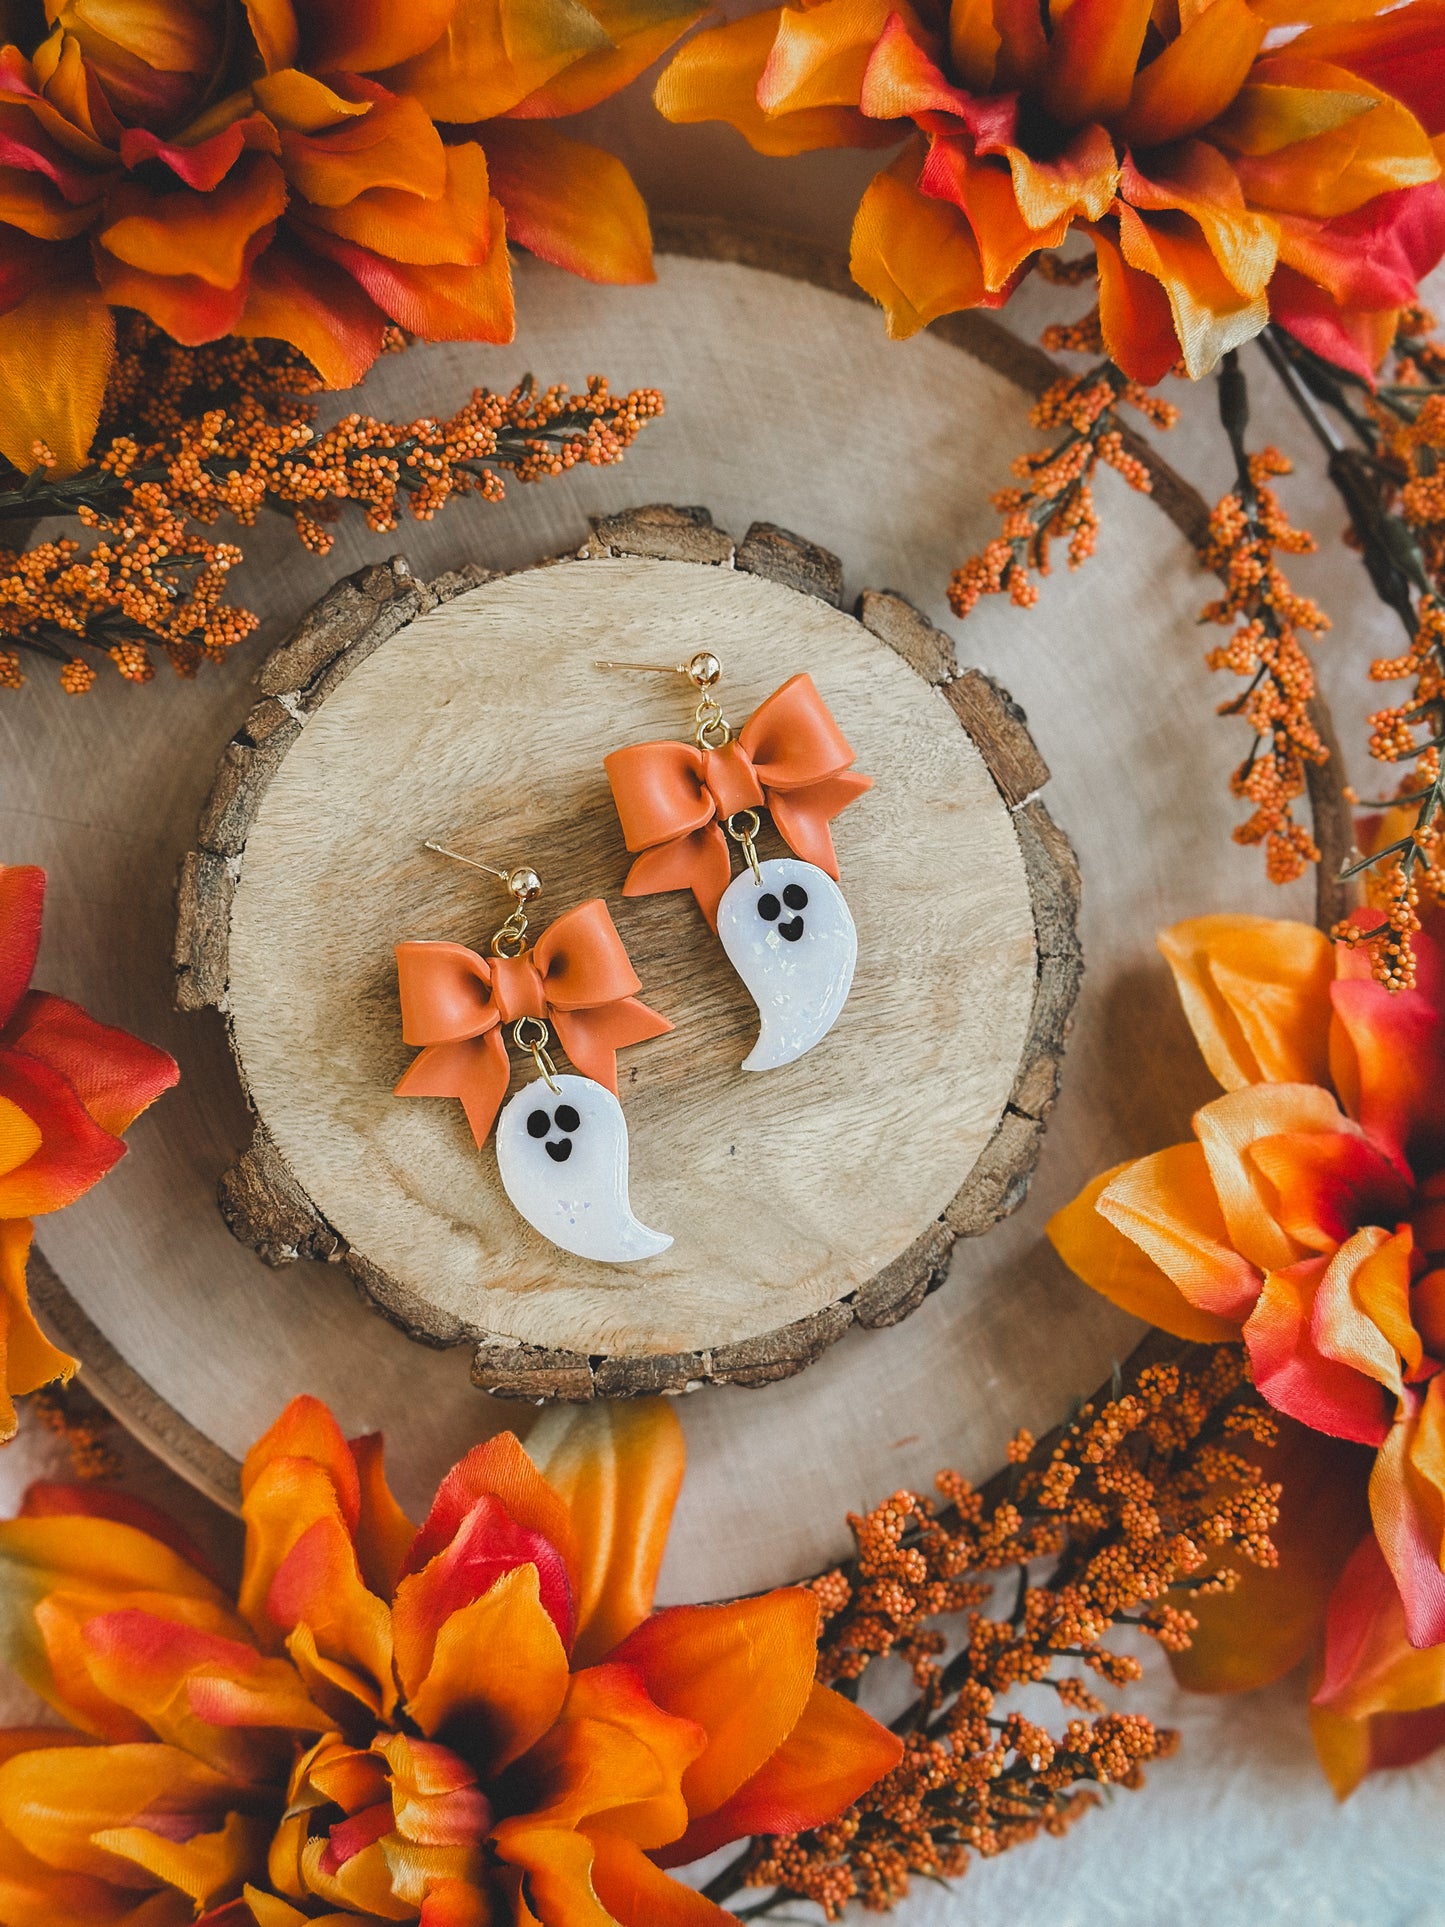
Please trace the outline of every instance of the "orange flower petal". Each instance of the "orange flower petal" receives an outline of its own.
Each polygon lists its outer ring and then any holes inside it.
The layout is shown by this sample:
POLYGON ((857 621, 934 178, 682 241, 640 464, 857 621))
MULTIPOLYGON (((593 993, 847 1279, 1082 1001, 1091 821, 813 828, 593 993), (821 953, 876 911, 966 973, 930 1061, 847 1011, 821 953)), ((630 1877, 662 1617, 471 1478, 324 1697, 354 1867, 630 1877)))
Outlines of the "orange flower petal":
POLYGON ((684 45, 657 82, 653 101, 666 119, 685 124, 716 119, 728 122, 760 153, 782 156, 828 147, 893 145, 898 130, 871 121, 850 107, 816 107, 770 117, 759 104, 757 88, 777 35, 784 9, 772 8, 697 34, 684 45))
MULTIPOLYGON (((1432 1165, 1443 1146, 1438 1096, 1445 1067, 1445 1029, 1438 990, 1419 988, 1392 994, 1382 985, 1357 977, 1337 981, 1331 992, 1336 1021, 1331 1040, 1335 1084, 1344 1103, 1371 1137, 1392 1156, 1432 1165)), ((1424 983, 1439 972, 1438 954, 1427 937, 1416 938, 1424 983)))
POLYGON ((625 165, 606 150, 571 139, 540 123, 498 122, 485 129, 484 140, 492 189, 505 211, 507 238, 573 273, 597 282, 634 284, 654 281, 650 228, 645 205, 625 165))
POLYGON ((428 198, 393 188, 374 188, 336 209, 314 210, 310 218, 325 229, 390 259, 417 265, 481 265, 492 243, 489 176, 486 155, 478 144, 470 142, 446 148, 447 190, 439 197, 428 198))
POLYGON ((671 1715, 697 1723, 707 1735, 707 1746, 682 1777, 689 1811, 695 1818, 713 1812, 760 1769, 793 1730, 809 1701, 816 1661, 818 1607, 813 1593, 794 1587, 724 1605, 671 1608, 652 1616, 613 1652, 615 1663, 638 1668, 653 1701, 671 1715))
MULTIPOLYGON (((58 1379, 69 1380, 76 1370, 79 1362, 52 1344, 37 1324, 29 1304, 25 1273, 33 1228, 28 1219, 0 1220, 0 1441, 14 1436, 17 1423, 12 1397, 32 1392, 58 1379)), ((0 1112, 0 1131, 5 1120, 0 1112)))
POLYGON ((312 74, 287 66, 258 78, 253 84, 254 97, 275 129, 314 135, 350 119, 359 119, 371 113, 373 103, 369 97, 348 98, 312 74))
POLYGON ((220 1613, 229 1627, 238 1625, 217 1588, 188 1562, 147 1533, 111 1519, 53 1516, 0 1521, 0 1652, 25 1683, 69 1717, 71 1709, 58 1690, 34 1609, 46 1595, 60 1592, 89 1604, 92 1611, 143 1601, 154 1609, 175 1600, 196 1602, 209 1615, 220 1613))
POLYGON ((276 338, 292 345, 307 357, 329 387, 343 389, 358 383, 381 351, 387 317, 349 276, 337 276, 332 267, 283 235, 277 238, 253 266, 246 303, 234 331, 244 337, 276 338))
POLYGON ((124 1031, 98 1023, 75 1003, 35 990, 27 995, 8 1028, 8 1043, 60 1074, 77 1094, 97 1126, 117 1137, 158 1097, 178 1082, 180 1070, 171 1056, 124 1031))
POLYGON ((1245 1318, 1259 1290, 1259 1271, 1239 1250, 1219 1197, 1204 1148, 1197 1143, 1173 1147, 1123 1166, 1098 1195, 1098 1214, 1131 1240, 1168 1276, 1190 1304, 1220 1319, 1236 1322, 1245 1318))
POLYGON ((1238 1323, 1192 1305, 1165 1271, 1128 1235, 1099 1213, 1099 1201, 1109 1186, 1131 1168, 1127 1162, 1104 1171, 1048 1222, 1047 1236, 1066 1265, 1085 1283, 1125 1311, 1182 1338, 1204 1343, 1226 1341, 1238 1335, 1238 1323))
POLYGON ((1330 1268, 1328 1260, 1316 1257, 1267 1273, 1257 1302, 1243 1329, 1253 1378, 1263 1396, 1277 1409, 1328 1435, 1378 1446, 1390 1427, 1384 1390, 1374 1379, 1322 1353, 1314 1335, 1315 1306, 1330 1268))
POLYGON ((189 1927, 196 1913, 191 1902, 178 1892, 155 1895, 137 1905, 137 1893, 110 1886, 92 1876, 55 1872, 0 1829, 0 1912, 9 1927, 189 1927))
POLYGON ((1311 14, 1320 23, 1294 43, 1295 52, 1339 64, 1404 103, 1433 136, 1445 129, 1445 61, 1445 6, 1438 0, 1420 0, 1406 9, 1390 9, 1379 19, 1380 9, 1357 0, 1351 5, 1336 4, 1322 14, 1317 7, 1311 14))
POLYGON ((1179 35, 1135 77, 1128 106, 1113 124, 1119 139, 1137 148, 1164 144, 1196 132, 1229 107, 1249 73, 1266 34, 1266 26, 1246 0, 1214 0, 1212 4, 1193 14, 1179 35))
POLYGON ((307 63, 320 72, 372 73, 418 56, 448 33, 459 0, 411 0, 403 7, 390 0, 309 0, 305 10, 307 63))
POLYGON ((0 864, 0 1029, 5 1028, 29 984, 40 942, 46 879, 44 870, 36 866, 0 864))
POLYGON ((657 1579, 685 1465, 685 1438, 671 1403, 662 1399, 608 1403, 579 1409, 554 1408, 528 1435, 528 1451, 547 1483, 567 1507, 571 1529, 576 1623, 573 1663, 587 1667, 601 1659, 651 1613, 657 1579))
POLYGON ((368 1587, 380 1597, 390 1599, 418 1530, 396 1501, 385 1478, 383 1436, 376 1432, 348 1442, 358 1477, 359 1507, 354 1537, 363 1576, 368 1587))
POLYGON ((1422 1396, 1408 1389, 1395 1421, 1377 1456, 1370 1483, 1371 1512, 1377 1537, 1401 1597, 1408 1636, 1413 1646, 1428 1647, 1445 1643, 1445 1437, 1445 1382, 1437 1373, 1422 1396))
POLYGON ((272 1824, 268 1817, 230 1812, 218 1830, 194 1833, 180 1841, 142 1825, 97 1830, 92 1837, 95 1846, 133 1865, 138 1870, 181 1891, 202 1909, 224 1892, 233 1891, 244 1876, 255 1870, 263 1859, 272 1824))
POLYGON ((517 1525, 496 1497, 486 1493, 476 1500, 447 1546, 419 1572, 405 1577, 397 1588, 394 1610, 398 1665, 404 1686, 411 1691, 426 1675, 434 1642, 446 1621, 517 1568, 527 1567, 537 1572, 539 1596, 565 1647, 571 1640, 573 1617, 571 1585, 562 1555, 540 1532, 517 1525))
POLYGON ((832 1820, 898 1764, 903 1754, 902 1742, 868 1714, 836 1692, 815 1684, 803 1713, 785 1741, 763 1766, 719 1807, 695 1820, 683 1839, 657 1856, 661 1865, 683 1864, 733 1841, 751 1836, 802 1832, 832 1820))
POLYGON ((1173 214, 1149 223, 1127 204, 1118 206, 1122 253, 1130 266, 1157 279, 1168 297, 1174 327, 1188 374, 1195 380, 1210 372, 1224 354, 1254 337, 1268 321, 1268 307, 1264 294, 1241 295, 1218 265, 1208 239, 1191 223, 1173 214))
POLYGON ((516 118, 549 118, 586 111, 631 83, 708 10, 704 7, 678 8, 676 0, 592 0, 589 8, 615 45, 583 55, 508 111, 516 118))
POLYGON ((434 198, 446 191, 446 154, 437 131, 423 106, 416 99, 394 96, 372 83, 350 79, 338 91, 371 103, 368 113, 317 133, 281 130, 282 161, 288 183, 302 199, 321 207, 338 208, 369 189, 390 188, 434 198))
POLYGON ((60 1871, 82 1874, 143 1890, 156 1883, 135 1864, 132 1840, 125 1840, 120 1855, 95 1842, 95 1836, 121 1830, 140 1831, 148 1819, 167 1824, 170 1832, 197 1825, 209 1833, 230 1809, 258 1804, 258 1790, 240 1786, 175 1747, 153 1743, 27 1751, 0 1764, 0 1824, 30 1853, 60 1871))
POLYGON ((1131 266, 1112 238, 1095 228, 1091 232, 1097 261, 1101 327, 1106 348, 1114 362, 1132 379, 1150 386, 1162 378, 1179 358, 1180 348, 1175 332, 1172 309, 1165 291, 1154 277, 1131 266))
POLYGON ((398 91, 414 97, 434 120, 472 125, 507 112, 576 62, 591 54, 609 52, 612 44, 600 22, 578 0, 461 0, 444 35, 426 50, 389 73, 388 80, 398 91))
POLYGON ((1030 255, 1041 249, 1055 249, 1066 236, 1072 216, 1068 210, 1057 215, 1049 226, 1037 229, 1029 225, 1019 207, 1012 168, 995 159, 974 157, 971 138, 937 135, 931 140, 918 185, 925 194, 954 204, 967 216, 982 267, 984 286, 991 294, 1004 289, 1030 255))
POLYGON ((887 168, 874 177, 861 199, 852 230, 850 265, 854 280, 884 308, 890 339, 905 339, 943 314, 978 305, 987 295, 980 253, 967 217, 953 206, 920 193, 916 183, 923 154, 922 142, 914 142, 887 168))
POLYGON ((1363 1133, 1334 1133, 1294 1133, 1256 1140, 1246 1153, 1249 1164, 1267 1179, 1272 1189, 1271 1214, 1290 1239, 1312 1251, 1330 1253, 1363 1224, 1381 1225, 1396 1222, 1408 1209, 1410 1193, 1398 1171, 1363 1133))
POLYGON ((34 442, 45 441, 57 458, 51 474, 66 478, 83 466, 95 433, 114 348, 114 323, 108 306, 95 288, 62 282, 38 289, 18 306, 0 316, 0 374, 7 395, 0 416, 0 453, 24 474, 34 467, 34 442))
POLYGON ((1327 1437, 1281 1416, 1275 1447, 1246 1446, 1247 1454, 1281 1490, 1278 1522, 1269 1534, 1280 1556, 1275 1566, 1258 1566, 1242 1559, 1234 1548, 1225 1548, 1215 1563, 1235 1570, 1239 1580, 1232 1592, 1201 1596, 1193 1592, 1179 1594, 1177 1603, 1195 1615, 1199 1623, 1186 1650, 1169 1656, 1176 1680, 1189 1691, 1220 1693, 1255 1690, 1283 1677, 1314 1648, 1323 1630, 1332 1590, 1361 1535, 1368 1531, 1367 1486, 1371 1456, 1365 1447, 1327 1437))
POLYGON ((513 295, 502 208, 495 200, 490 205, 491 225, 487 255, 481 266, 415 268, 327 235, 317 228, 306 230, 311 243, 340 265, 385 314, 402 327, 429 340, 510 341, 514 331, 513 295))
POLYGON ((1413 1240, 1408 1226, 1391 1235, 1378 1225, 1366 1225, 1346 1241, 1332 1259, 1316 1299, 1312 1334, 1321 1352, 1370 1376, 1402 1397, 1401 1375, 1416 1376, 1422 1363, 1422 1342, 1412 1323, 1410 1310, 1413 1240))
POLYGON ((1302 1244, 1288 1235, 1274 1213, 1275 1193, 1256 1167, 1252 1149, 1260 1140, 1309 1135, 1340 1136, 1359 1141, 1359 1129, 1344 1116, 1331 1093, 1316 1086, 1263 1084, 1227 1093, 1200 1108, 1192 1122, 1207 1162, 1210 1179, 1225 1220, 1230 1244, 1257 1271, 1286 1267, 1304 1254, 1302 1244))
POLYGON ((765 114, 772 115, 815 108, 859 105, 865 71, 886 27, 911 17, 912 9, 896 0, 821 0, 805 9, 786 5, 780 13, 768 57, 757 82, 756 99, 765 114))
POLYGON ((1330 989, 1335 973, 1334 949, 1326 935, 1310 924, 1222 914, 1179 923, 1159 935, 1158 946, 1170 968, 1188 1020, 1210 1070, 1227 1091, 1260 1082, 1328 1084, 1330 989))
MULTIPOLYGON (((540 1602, 535 1566, 515 1567, 484 1594, 448 1618, 437 1633, 425 1676, 407 1692, 409 1714, 427 1735, 464 1733, 468 1755, 487 1760, 490 1771, 498 1771, 541 1739, 556 1719, 568 1691, 568 1661, 554 1623, 540 1602)), ((408 1589, 417 1582, 405 1579, 398 1589, 396 1612, 399 1644, 403 1651, 408 1589)))
POLYGON ((237 1778, 258 1780, 287 1770, 292 1750, 287 1733, 324 1731, 331 1722, 308 1698, 294 1668, 285 1661, 265 1659, 246 1643, 132 1608, 88 1617, 79 1628, 80 1644, 91 1680, 106 1700, 140 1718, 153 1736, 180 1747, 219 1771, 237 1778))
POLYGON ((1221 274, 1238 294, 1253 298, 1264 295, 1278 256, 1278 230, 1273 218, 1246 207, 1231 165, 1215 146, 1204 140, 1190 140, 1172 145, 1167 156, 1150 156, 1147 170, 1127 160, 1120 173, 1120 193, 1135 210, 1159 213, 1183 212, 1197 225, 1221 274))
POLYGON ((1071 0, 1066 9, 1055 8, 1043 92, 1044 106, 1064 126, 1071 127, 1119 113, 1129 102, 1135 71, 1150 22, 1152 0, 1071 0))
POLYGON ((297 57, 300 39, 299 30, 291 0, 243 0, 249 26, 268 74, 291 66, 297 57))
POLYGON ((256 153, 232 169, 218 186, 204 193, 181 186, 158 194, 131 180, 121 183, 110 198, 108 220, 97 235, 102 246, 119 261, 150 274, 193 276, 218 289, 233 289, 245 273, 251 241, 280 217, 287 204, 286 181, 279 166, 268 154, 256 153))
POLYGON ((590 1871, 591 1885, 607 1916, 621 1927, 724 1927, 731 1915, 702 1894, 672 1879, 632 1841, 599 1832, 591 1836, 593 1855, 590 1871))
POLYGON ((397 1694, 393 1675, 391 1617, 385 1604, 367 1589, 361 1577, 353 1541, 342 1520, 334 1515, 317 1518, 291 1545, 276 1570, 265 1597, 265 1614, 271 1625, 289 1634, 304 1624, 323 1658, 357 1673, 376 1686, 383 1715, 389 1715, 397 1694))
POLYGON ((589 1832, 612 1832, 650 1849, 678 1838, 688 1822, 688 1804, 682 1792, 685 1776, 708 1744, 707 1735, 696 1722, 661 1709, 649 1693, 638 1670, 630 1664, 605 1663, 572 1675, 564 1706, 553 1727, 527 1757, 526 1773, 534 1790, 534 1807, 498 1836, 503 1857, 517 1864, 531 1864, 518 1849, 532 1829, 545 1833, 585 1826, 589 1832))
POLYGON ((406 1563, 407 1574, 417 1572, 450 1543, 479 1498, 495 1497, 518 1525, 540 1534, 570 1559, 570 1530, 567 1503, 542 1474, 513 1432, 504 1432, 471 1449, 443 1478, 406 1563))
POLYGON ((1270 153, 1238 155, 1234 166, 1248 200, 1255 205, 1322 218, 1351 212, 1378 194, 1436 180, 1440 169, 1427 135, 1406 107, 1338 66, 1304 57, 1291 47, 1256 66, 1257 81, 1305 91, 1372 95, 1375 106, 1325 131, 1298 138, 1270 153))

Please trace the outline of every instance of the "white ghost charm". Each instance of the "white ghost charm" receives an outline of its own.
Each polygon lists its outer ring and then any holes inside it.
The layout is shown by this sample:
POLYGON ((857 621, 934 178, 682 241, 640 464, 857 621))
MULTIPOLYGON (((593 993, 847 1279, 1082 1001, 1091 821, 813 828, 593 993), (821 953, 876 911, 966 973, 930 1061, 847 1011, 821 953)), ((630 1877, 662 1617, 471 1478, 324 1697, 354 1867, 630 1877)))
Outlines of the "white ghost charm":
POLYGON ((504 1106, 497 1126, 496 1150, 501 1181, 514 1208, 544 1237, 571 1254, 604 1263, 623 1263, 653 1257, 671 1247, 673 1237, 647 1228, 632 1214, 628 1189, 629 1141, 624 1113, 615 1095, 594 1080, 573 1074, 557 1074, 555 1092, 543 1077, 521 1088, 504 1106))
POLYGON ((724 951, 758 1006, 762 1024, 758 1041, 741 1066, 757 1072, 790 1064, 815 1046, 831 1030, 848 996, 856 965, 857 937, 851 913, 837 884, 819 867, 793 857, 762 861, 759 880, 747 868, 732 880, 719 903, 717 929, 724 951))

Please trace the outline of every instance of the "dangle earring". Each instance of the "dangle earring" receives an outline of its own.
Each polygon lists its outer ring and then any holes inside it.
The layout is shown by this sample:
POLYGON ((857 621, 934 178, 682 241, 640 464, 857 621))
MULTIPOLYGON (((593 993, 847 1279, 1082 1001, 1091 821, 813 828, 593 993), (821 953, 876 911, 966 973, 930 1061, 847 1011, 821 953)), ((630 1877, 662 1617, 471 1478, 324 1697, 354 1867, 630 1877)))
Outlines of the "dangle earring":
POLYGON ((833 817, 870 787, 873 779, 849 769, 855 756, 808 674, 794 675, 767 699, 735 736, 715 696, 722 668, 714 653, 703 651, 677 666, 599 660, 597 668, 683 675, 699 693, 692 741, 656 741, 617 749, 604 759, 627 848, 636 855, 623 894, 637 896, 689 888, 759 1009, 761 1034, 741 1067, 758 1072, 791 1063, 815 1046, 834 1025, 851 988, 857 949, 856 928, 837 881, 838 865, 829 825, 833 817), (764 809, 793 856, 760 861, 755 843, 764 809), (746 867, 733 878, 730 844, 738 846, 746 867))
POLYGON ((514 898, 514 908, 491 938, 487 957, 453 941, 409 941, 396 946, 403 1039, 422 1049, 395 1087, 397 1096, 460 1098, 479 1149, 497 1124, 496 1154, 501 1182, 513 1206, 543 1237, 576 1256, 614 1265, 658 1255, 672 1244, 672 1236, 646 1228, 632 1213, 628 1187, 629 1139, 617 1093, 616 1050, 672 1030, 671 1023, 637 999, 640 984, 604 902, 593 898, 564 913, 529 946, 527 907, 541 895, 542 881, 528 865, 502 872, 429 841, 422 847, 500 879, 514 898), (530 1059, 536 1076, 503 1104, 512 1075, 505 1034, 509 1027, 513 1046, 530 1059), (553 1033, 580 1075, 558 1072, 549 1050, 553 1033))

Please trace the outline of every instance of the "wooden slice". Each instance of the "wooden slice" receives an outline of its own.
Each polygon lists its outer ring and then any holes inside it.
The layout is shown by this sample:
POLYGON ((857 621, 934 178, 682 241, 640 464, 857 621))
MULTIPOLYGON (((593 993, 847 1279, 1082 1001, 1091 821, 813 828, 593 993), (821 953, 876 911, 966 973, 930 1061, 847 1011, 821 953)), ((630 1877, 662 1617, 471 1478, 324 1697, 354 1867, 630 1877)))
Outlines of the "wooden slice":
POLYGON ((988 676, 957 673, 949 640, 899 596, 869 591, 844 615, 838 559, 786 531, 760 523, 738 545, 701 510, 658 507, 595 520, 592 541, 558 565, 490 576, 472 569, 423 585, 400 559, 339 584, 262 667, 261 700, 227 750, 183 877, 176 956, 180 1005, 221 1008, 257 1124, 251 1147, 221 1180, 221 1206, 234 1232, 273 1265, 316 1256, 340 1264, 380 1310, 425 1344, 474 1346, 474 1382, 511 1397, 583 1399, 686 1389, 707 1381, 760 1384, 798 1372, 851 1325, 892 1325, 941 1281, 955 1238, 984 1231, 1023 1199, 1037 1156, 1081 969, 1073 854, 1035 795, 1049 775, 1018 710, 988 676), (638 1265, 610 1266, 563 1254, 518 1217, 501 1189, 491 1142, 479 1156, 458 1103, 398 1101, 391 1089, 412 1054, 401 1041, 392 946, 422 936, 482 944, 508 907, 500 889, 423 851, 428 836, 503 864, 530 862, 547 884, 533 931, 584 896, 606 897, 652 1002, 677 1028, 626 1053, 621 1069, 638 1215, 676 1235, 671 1251, 638 1265), (810 672, 876 787, 834 824, 845 889, 859 927, 860 968, 836 1029, 803 1061, 761 1076, 738 1069, 757 1030, 756 1009, 687 895, 624 900, 625 852, 600 760, 611 746, 687 732, 687 685, 603 675, 597 656, 676 661, 705 645, 723 659, 727 710, 739 722, 791 672, 810 672))

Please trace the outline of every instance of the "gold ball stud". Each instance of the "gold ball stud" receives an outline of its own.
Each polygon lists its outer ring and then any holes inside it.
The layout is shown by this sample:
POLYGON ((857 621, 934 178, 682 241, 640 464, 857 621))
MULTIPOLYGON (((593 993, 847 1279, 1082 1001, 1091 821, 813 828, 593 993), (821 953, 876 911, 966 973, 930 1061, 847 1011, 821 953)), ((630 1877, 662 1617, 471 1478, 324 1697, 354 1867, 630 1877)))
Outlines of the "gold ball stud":
POLYGON ((542 891, 541 879, 533 869, 527 866, 519 866, 510 873, 506 879, 508 888, 520 904, 526 904, 538 898, 542 891))
POLYGON ((716 655, 707 651, 700 651, 692 657, 687 666, 687 673, 691 681, 699 688, 707 688, 717 683, 721 676, 722 666, 716 655))

